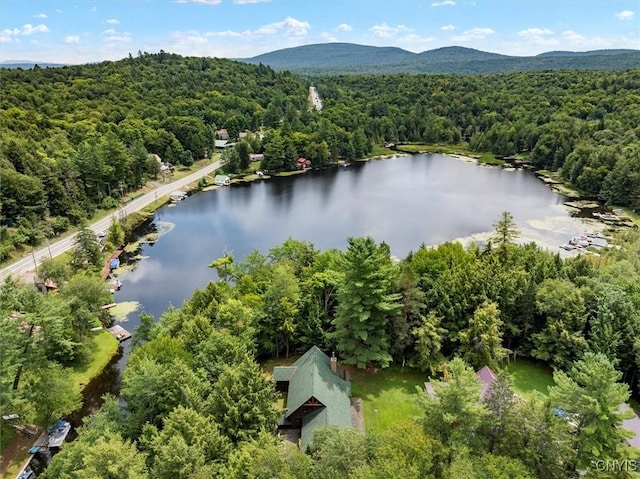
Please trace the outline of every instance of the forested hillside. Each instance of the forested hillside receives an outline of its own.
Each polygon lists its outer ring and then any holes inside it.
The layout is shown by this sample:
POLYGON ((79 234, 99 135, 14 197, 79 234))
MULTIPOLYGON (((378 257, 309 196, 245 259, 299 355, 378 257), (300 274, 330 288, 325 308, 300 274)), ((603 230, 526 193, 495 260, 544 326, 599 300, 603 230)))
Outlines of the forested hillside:
POLYGON ((1 203, 0 260, 4 259, 17 244, 38 242, 46 234, 56 234, 84 220, 98 207, 109 208, 117 205, 121 194, 159 175, 159 164, 148 153, 159 155, 162 160, 173 165, 189 165, 213 150, 215 129, 224 125, 232 136, 245 129, 255 130, 271 116, 278 120, 284 111, 306 111, 307 84, 304 80, 260 66, 253 66, 224 60, 201 58, 184 58, 162 52, 154 55, 144 54, 121 61, 51 69, 15 70, 0 69, 0 81, 3 91, 0 101, 0 134, 3 142, 0 151, 0 199, 1 203))
POLYGON ((506 155, 526 153, 537 168, 561 170, 563 177, 585 193, 619 205, 636 207, 640 193, 640 69, 623 72, 550 72, 463 76, 395 75, 322 77, 317 86, 325 106, 320 114, 309 109, 307 80, 287 73, 277 73, 268 67, 208 58, 185 58, 164 53, 142 54, 116 62, 48 69, 0 70, 3 93, 0 103, 0 176, 1 223, 0 228, 0 262, 23 244, 34 244, 85 220, 98 208, 115 208, 122 194, 158 176, 159 163, 147 154, 154 154, 172 165, 187 165, 213 151, 216 128, 225 128, 233 142, 244 129, 254 132, 224 156, 229 173, 247 168, 250 153, 264 153, 262 168, 271 171, 293 170, 299 155, 309 159, 313 167, 324 167, 342 158, 352 160, 368 157, 374 145, 387 141, 459 144, 477 151, 506 155))
POLYGON ((346 43, 325 43, 321 44, 306 45, 274 51, 243 60, 249 63, 264 64, 278 70, 287 70, 314 77, 343 74, 392 74, 396 73, 465 74, 560 70, 623 70, 640 67, 640 50, 599 50, 584 52, 556 51, 528 57, 502 55, 458 46, 441 48, 415 53, 395 47, 378 47, 346 43))
POLYGON ((589 196, 599 197, 610 203, 636 207, 640 198, 640 69, 624 72, 563 72, 519 73, 478 76, 436 76, 414 75, 346 76, 318 79, 317 87, 325 103, 323 117, 347 130, 363 129, 366 136, 377 141, 440 143, 454 143, 467 139, 471 149, 479 152, 489 151, 502 156, 527 152, 532 163, 539 169, 561 170, 563 177, 589 196))

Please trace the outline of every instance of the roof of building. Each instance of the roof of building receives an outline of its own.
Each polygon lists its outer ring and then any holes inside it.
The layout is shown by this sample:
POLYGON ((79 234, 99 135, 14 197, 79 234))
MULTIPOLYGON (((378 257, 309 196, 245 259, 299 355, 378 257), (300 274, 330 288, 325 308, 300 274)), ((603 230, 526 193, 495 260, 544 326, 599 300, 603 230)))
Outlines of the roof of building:
POLYGON ((475 373, 482 384, 480 393, 480 397, 484 400, 487 396, 490 388, 496 378, 496 374, 487 366, 485 366, 475 373))
POLYGON ((311 348, 292 365, 274 368, 273 375, 276 381, 289 381, 286 419, 290 416, 309 400, 313 398, 322 403, 325 407, 305 417, 302 424, 301 438, 302 448, 306 448, 312 437, 314 429, 325 425, 335 425, 348 427, 352 425, 350 407, 351 383, 342 379, 331 371, 331 359, 315 346, 311 348))

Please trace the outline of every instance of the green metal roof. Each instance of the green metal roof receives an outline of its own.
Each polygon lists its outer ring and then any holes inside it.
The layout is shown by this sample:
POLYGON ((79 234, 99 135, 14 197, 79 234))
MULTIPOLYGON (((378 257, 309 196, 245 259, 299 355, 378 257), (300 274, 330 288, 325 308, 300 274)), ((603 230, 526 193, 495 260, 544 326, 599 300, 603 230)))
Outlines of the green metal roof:
POLYGON ((295 372, 296 368, 295 366, 281 366, 277 367, 274 367, 273 373, 273 377, 276 382, 289 381, 293 373, 295 372))
POLYGON ((315 346, 310 349, 291 366, 274 368, 273 376, 276 381, 285 381, 289 377, 289 386, 287 400, 287 417, 293 413, 312 397, 322 403, 325 407, 304 418, 302 425, 301 438, 303 451, 312 439, 313 429, 326 425, 334 425, 347 427, 352 425, 350 409, 351 383, 340 378, 332 372, 330 358, 315 346))

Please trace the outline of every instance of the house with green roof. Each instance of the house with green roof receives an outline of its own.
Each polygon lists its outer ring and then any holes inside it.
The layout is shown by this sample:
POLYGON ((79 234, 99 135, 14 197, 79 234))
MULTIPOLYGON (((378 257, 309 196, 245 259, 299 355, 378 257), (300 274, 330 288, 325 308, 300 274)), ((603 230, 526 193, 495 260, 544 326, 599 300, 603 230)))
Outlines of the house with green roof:
POLYGON ((335 357, 330 358, 318 348, 314 346, 290 366, 274 367, 273 376, 276 383, 276 389, 286 395, 286 413, 279 419, 279 430, 283 432, 294 430, 300 430, 300 447, 305 450, 313 438, 313 433, 316 428, 328 425, 348 427, 352 426, 350 403, 351 391, 351 383, 340 376, 340 371, 337 366, 337 361, 335 357))

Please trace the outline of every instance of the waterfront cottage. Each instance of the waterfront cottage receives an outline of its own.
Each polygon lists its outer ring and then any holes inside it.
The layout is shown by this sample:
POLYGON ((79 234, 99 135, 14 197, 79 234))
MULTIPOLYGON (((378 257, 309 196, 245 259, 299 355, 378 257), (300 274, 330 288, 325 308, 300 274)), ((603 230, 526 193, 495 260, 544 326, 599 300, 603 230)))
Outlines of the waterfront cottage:
POLYGON ((299 431, 300 439, 299 444, 304 451, 312 440, 314 429, 329 425, 348 427, 352 426, 350 399, 351 395, 351 383, 343 378, 334 355, 331 359, 318 348, 314 346, 290 366, 274 367, 273 376, 276 383, 276 389, 286 395, 286 412, 279 420, 279 431, 285 434, 299 431))

